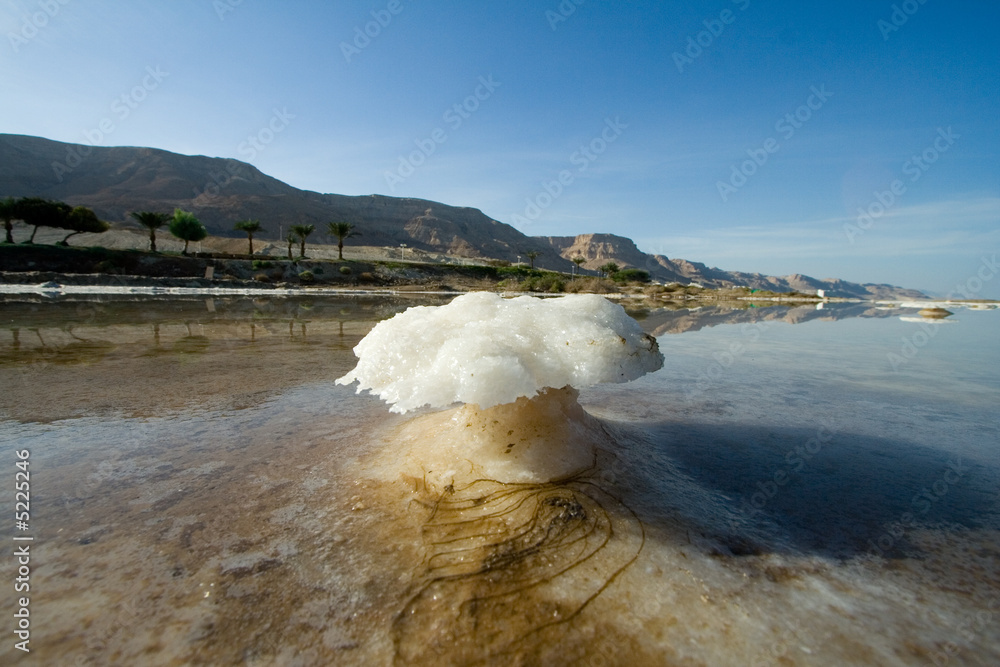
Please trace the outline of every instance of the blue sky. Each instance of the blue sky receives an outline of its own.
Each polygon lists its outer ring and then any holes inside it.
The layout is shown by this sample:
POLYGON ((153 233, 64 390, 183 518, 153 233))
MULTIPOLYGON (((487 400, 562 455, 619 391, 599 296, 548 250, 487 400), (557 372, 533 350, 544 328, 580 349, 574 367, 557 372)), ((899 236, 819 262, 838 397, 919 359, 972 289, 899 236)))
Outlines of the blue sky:
POLYGON ((1000 276, 987 278, 1000 242, 1000 122, 999 5, 987 2, 924 0, 818 3, 721 0, 698 2, 539 0, 506 3, 447 0, 343 0, 339 2, 206 0, 91 2, 80 0, 0 0, 0 66, 7 91, 0 109, 0 131, 82 143, 152 146, 182 153, 239 158, 294 186, 323 192, 409 196, 474 207, 533 236, 610 232, 632 237, 643 250, 736 270, 892 283, 947 294, 961 284, 973 296, 1000 298, 1000 276))

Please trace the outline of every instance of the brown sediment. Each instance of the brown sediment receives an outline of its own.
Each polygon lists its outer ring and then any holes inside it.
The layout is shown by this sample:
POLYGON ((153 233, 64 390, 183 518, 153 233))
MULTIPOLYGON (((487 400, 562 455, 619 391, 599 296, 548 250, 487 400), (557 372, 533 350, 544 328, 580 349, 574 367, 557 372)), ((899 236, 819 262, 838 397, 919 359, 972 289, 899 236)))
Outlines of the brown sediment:
POLYGON ((642 523, 627 506, 593 482, 594 469, 570 478, 537 484, 514 484, 480 479, 462 488, 443 491, 422 530, 425 556, 420 566, 413 595, 392 624, 396 664, 481 664, 500 659, 516 665, 551 641, 551 633, 574 621, 583 609, 608 588, 638 556, 646 539, 642 523))
POLYGON ((921 309, 918 313, 921 317, 933 319, 942 319, 950 316, 954 313, 946 309, 939 307, 933 307, 921 309))

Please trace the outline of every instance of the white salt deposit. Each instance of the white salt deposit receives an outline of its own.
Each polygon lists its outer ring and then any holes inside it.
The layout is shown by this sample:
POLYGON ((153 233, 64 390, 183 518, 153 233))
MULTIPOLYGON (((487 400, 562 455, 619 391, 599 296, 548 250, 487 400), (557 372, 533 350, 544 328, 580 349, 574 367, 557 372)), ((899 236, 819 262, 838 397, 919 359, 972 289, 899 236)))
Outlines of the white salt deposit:
POLYGON ((358 393, 367 389, 392 405, 392 412, 404 412, 424 406, 445 407, 457 402, 477 405, 482 409, 515 401, 520 397, 533 397, 546 387, 559 388, 569 385, 578 388, 606 382, 627 382, 663 367, 656 340, 644 332, 622 307, 596 295, 576 295, 544 299, 525 296, 506 300, 493 293, 478 292, 460 296, 447 305, 436 307, 414 307, 378 324, 353 350, 360 360, 354 370, 336 381, 339 385, 359 381, 358 393))

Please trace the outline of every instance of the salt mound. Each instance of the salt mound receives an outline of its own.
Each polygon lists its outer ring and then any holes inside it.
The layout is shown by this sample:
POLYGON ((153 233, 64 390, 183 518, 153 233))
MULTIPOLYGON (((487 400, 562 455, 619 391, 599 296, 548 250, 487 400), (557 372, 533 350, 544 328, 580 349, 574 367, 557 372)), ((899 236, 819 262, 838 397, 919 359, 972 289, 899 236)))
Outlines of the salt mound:
POLYGON ((644 333, 622 307, 596 295, 573 295, 557 298, 520 297, 506 300, 493 293, 478 292, 462 295, 443 307, 414 307, 378 324, 353 350, 360 360, 354 370, 336 381, 339 385, 359 381, 358 393, 368 389, 393 406, 391 411, 403 413, 423 406, 444 407, 459 401, 485 408, 516 401, 520 397, 533 397, 546 387, 559 388, 569 385, 579 388, 605 382, 626 382, 663 367, 663 357, 654 338, 644 333))

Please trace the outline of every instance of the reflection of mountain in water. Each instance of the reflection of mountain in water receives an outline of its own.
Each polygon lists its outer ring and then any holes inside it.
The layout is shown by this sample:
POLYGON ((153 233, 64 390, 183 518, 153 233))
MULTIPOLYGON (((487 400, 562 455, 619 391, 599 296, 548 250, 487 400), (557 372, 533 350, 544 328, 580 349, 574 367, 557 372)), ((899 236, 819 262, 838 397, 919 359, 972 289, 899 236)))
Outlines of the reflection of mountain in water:
MULTIPOLYGON (((20 296, 2 300, 6 321, 0 328, 0 385, 14 389, 0 396, 0 413, 16 418, 31 418, 39 405, 50 405, 50 412, 67 417, 95 410, 113 410, 134 415, 195 405, 214 406, 222 395, 233 397, 229 407, 248 407, 289 388, 317 382, 328 382, 348 371, 353 358, 337 353, 351 349, 379 322, 415 305, 442 305, 454 296, 380 295, 284 298, 227 297, 223 298, 117 297, 96 296, 55 298, 20 296), (123 389, 135 383, 137 377, 145 389, 139 393, 123 389)), ((741 303, 735 307, 720 305, 688 310, 630 310, 646 331, 655 335, 699 330, 704 327, 767 320, 793 323, 861 317, 890 317, 911 311, 877 309, 868 304, 828 304, 827 308, 779 305, 757 308, 741 303)))
POLYGON ((291 319, 356 321, 374 323, 415 305, 440 305, 454 297, 445 295, 389 295, 323 296, 316 298, 305 296, 290 298, 232 296, 206 297, 107 295, 64 295, 53 298, 30 294, 0 295, 6 322, 25 328, 84 325, 102 327, 145 323, 190 322, 202 324, 231 321, 277 321, 291 319))
POLYGON ((204 407, 250 407, 285 389, 305 384, 330 381, 348 370, 349 359, 336 353, 352 349, 375 323, 418 303, 427 304, 441 301, 377 297, 305 299, 200 298, 194 299, 131 297, 46 298, 29 296, 3 300, 5 322, 0 328, 0 385, 12 389, 0 395, 0 414, 17 419, 32 420, 42 405, 61 419, 105 409, 127 414, 146 414, 198 405, 204 407))
POLYGON ((817 309, 813 304, 800 306, 777 305, 762 307, 709 306, 687 310, 676 310, 660 309, 644 312, 637 317, 646 332, 655 335, 683 333, 717 325, 751 323, 765 321, 780 321, 796 324, 812 321, 833 321, 852 318, 885 318, 899 315, 900 311, 875 307, 868 303, 847 303, 843 304, 825 304, 823 309, 817 309))

